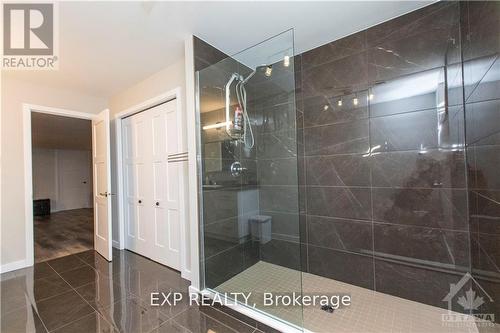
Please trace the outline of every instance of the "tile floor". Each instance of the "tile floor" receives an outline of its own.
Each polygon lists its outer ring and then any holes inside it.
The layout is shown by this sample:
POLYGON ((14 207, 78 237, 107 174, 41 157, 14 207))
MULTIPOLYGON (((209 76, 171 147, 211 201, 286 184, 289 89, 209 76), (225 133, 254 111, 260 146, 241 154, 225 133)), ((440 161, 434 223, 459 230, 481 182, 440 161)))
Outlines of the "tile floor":
MULTIPOLYGON (((304 273, 291 269, 265 262, 260 261, 254 265, 215 288, 220 293, 251 292, 250 304, 255 303, 257 308, 265 311, 276 317, 303 327, 310 332, 369 333, 403 332, 408 333, 477 333, 478 329, 472 316, 467 318, 468 322, 458 327, 447 327, 443 325, 442 314, 448 314, 447 310, 374 291, 308 273, 304 273), (319 306, 301 307, 282 306, 276 307, 264 307, 262 294, 266 292, 283 293, 299 292, 302 290, 303 294, 314 295, 350 295, 352 301, 349 307, 341 308, 330 313, 321 310, 319 306)), ((479 333, 500 332, 500 325, 492 326, 488 321, 488 325, 480 324, 479 333)))
POLYGON ((65 256, 91 249, 93 249, 93 239, 94 235, 93 230, 94 225, 93 220, 93 209, 83 208, 85 209, 78 209, 56 212, 44 217, 38 216, 34 217, 34 240, 35 262, 40 262, 65 256))
POLYGON ((186 297, 176 306, 150 307, 150 291, 178 291, 186 293, 189 283, 180 277, 180 273, 128 251, 113 250, 113 261, 109 263, 94 251, 92 250, 36 264, 32 267, 0 275, 1 281, 0 297, 1 301, 1 332, 72 332, 128 332, 132 333, 149 332, 162 333, 166 332, 199 333, 215 332, 220 333, 231 332, 258 333, 272 330, 248 319, 243 321, 213 307, 189 305, 186 297))

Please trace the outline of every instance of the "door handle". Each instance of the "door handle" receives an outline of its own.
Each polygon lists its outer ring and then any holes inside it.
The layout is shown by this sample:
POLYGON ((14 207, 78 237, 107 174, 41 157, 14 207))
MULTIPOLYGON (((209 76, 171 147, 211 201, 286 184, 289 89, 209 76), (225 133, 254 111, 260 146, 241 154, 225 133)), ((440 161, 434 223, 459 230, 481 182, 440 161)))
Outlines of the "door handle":
POLYGON ((105 192, 103 193, 99 193, 99 195, 106 197, 113 195, 116 195, 114 194, 109 192, 105 192))

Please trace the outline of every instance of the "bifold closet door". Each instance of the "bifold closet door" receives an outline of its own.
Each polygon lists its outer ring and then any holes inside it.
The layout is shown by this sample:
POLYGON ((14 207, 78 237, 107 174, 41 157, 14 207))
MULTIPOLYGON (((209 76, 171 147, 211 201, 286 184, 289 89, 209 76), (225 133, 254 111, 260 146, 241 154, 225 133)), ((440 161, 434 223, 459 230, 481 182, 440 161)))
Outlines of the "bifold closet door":
POLYGON ((171 101, 147 110, 125 119, 123 127, 125 182, 127 208, 126 213, 127 247, 131 250, 175 269, 180 269, 180 177, 182 177, 182 164, 174 161, 169 161, 169 155, 177 153, 179 148, 177 128, 177 113, 175 101, 171 101))

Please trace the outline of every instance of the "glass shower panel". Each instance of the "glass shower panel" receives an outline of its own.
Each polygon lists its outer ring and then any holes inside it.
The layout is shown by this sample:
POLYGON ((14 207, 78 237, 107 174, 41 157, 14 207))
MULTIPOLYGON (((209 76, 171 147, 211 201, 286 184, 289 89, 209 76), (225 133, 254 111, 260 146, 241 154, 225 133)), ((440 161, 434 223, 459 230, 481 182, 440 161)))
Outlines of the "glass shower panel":
POLYGON ((202 243, 202 268, 205 288, 221 293, 251 293, 249 305, 266 314, 301 327, 302 323, 302 309, 298 307, 263 306, 263 293, 301 293, 301 274, 300 259, 297 142, 293 33, 289 30, 197 72, 199 125, 198 159, 199 163, 202 243))

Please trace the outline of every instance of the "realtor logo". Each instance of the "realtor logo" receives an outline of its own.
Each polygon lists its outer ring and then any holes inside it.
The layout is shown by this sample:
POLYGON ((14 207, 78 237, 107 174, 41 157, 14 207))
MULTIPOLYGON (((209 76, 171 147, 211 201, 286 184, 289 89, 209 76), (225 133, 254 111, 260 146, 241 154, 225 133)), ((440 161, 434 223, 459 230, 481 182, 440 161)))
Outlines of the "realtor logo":
POLYGON ((57 33, 58 23, 56 3, 3 3, 2 8, 3 12, 2 16, 3 20, 2 65, 3 69, 57 69, 57 55, 58 47, 57 33))
POLYGON ((450 284, 450 289, 448 294, 443 298, 443 302, 448 302, 448 314, 444 314, 442 317, 443 322, 467 324, 471 322, 471 321, 477 325, 491 326, 495 319, 494 313, 481 313, 480 310, 481 306, 494 302, 493 298, 489 295, 470 273, 466 273, 456 284, 450 284), (453 311, 453 303, 456 302, 463 309, 466 314, 464 315, 453 311), (465 289, 465 294, 459 295, 459 293, 465 289))

